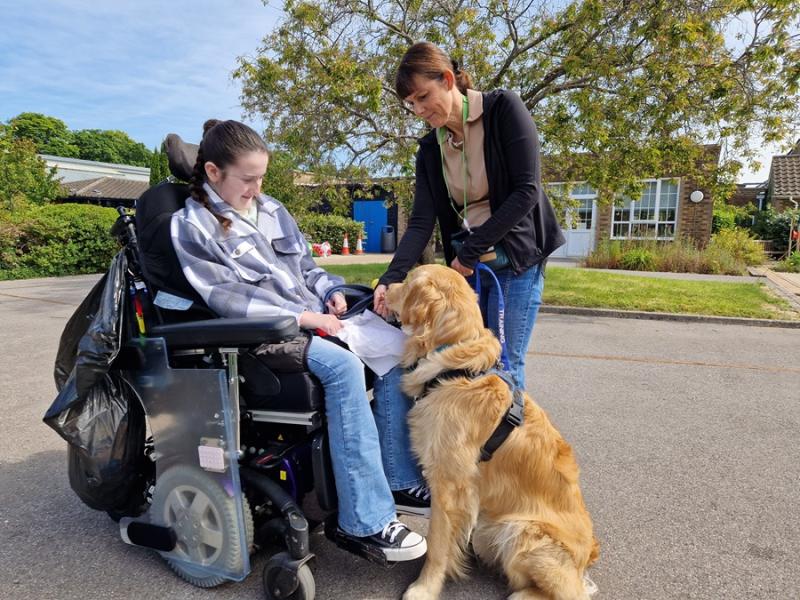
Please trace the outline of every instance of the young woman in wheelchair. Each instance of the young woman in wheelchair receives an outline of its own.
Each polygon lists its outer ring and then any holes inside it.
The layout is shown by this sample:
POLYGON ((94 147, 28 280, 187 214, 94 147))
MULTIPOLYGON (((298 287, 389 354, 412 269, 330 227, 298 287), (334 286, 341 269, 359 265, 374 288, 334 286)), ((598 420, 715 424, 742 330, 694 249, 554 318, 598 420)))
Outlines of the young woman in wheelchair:
MULTIPOLYGON (((294 219, 280 202, 261 193, 261 183, 270 159, 266 145, 255 131, 238 121, 206 121, 191 184, 192 196, 171 219, 171 238, 186 279, 213 311, 224 317, 294 316, 300 327, 334 336, 344 327, 339 317, 347 308, 345 297, 335 293, 326 314, 322 299, 329 288, 344 281, 316 266, 294 219)), ((389 561, 413 560, 426 552, 426 540, 397 520, 396 512, 425 514, 429 500, 426 486, 411 452, 405 416, 412 402, 401 393, 399 366, 374 382, 374 415, 367 396, 363 364, 354 354, 324 337, 313 335, 306 350, 307 367, 320 381, 324 390, 328 432, 339 506, 338 523, 340 533, 380 549, 389 561)))

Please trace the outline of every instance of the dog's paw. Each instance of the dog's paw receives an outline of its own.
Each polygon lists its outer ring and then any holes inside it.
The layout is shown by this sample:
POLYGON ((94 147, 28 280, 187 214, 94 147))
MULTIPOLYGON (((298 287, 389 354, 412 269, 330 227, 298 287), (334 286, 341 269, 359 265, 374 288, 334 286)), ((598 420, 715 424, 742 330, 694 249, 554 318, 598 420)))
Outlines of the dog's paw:
POLYGON ((437 600, 438 594, 433 593, 426 587, 414 583, 407 589, 402 598, 402 600, 437 600))

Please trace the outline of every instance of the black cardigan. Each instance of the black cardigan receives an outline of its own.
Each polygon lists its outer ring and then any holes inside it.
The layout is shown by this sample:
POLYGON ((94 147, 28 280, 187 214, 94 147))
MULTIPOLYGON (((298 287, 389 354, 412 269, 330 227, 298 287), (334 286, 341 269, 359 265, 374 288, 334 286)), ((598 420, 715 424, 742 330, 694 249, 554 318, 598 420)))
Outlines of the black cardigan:
MULTIPOLYGON (((491 217, 482 225, 474 230, 457 257, 463 266, 473 269, 482 253, 502 239, 514 273, 518 274, 544 260, 565 241, 552 206, 541 185, 538 134, 530 114, 517 94, 505 90, 483 92, 484 155, 489 186, 491 217)), ((451 236, 462 228, 450 203, 443 175, 436 131, 432 130, 419 141, 420 146, 416 160, 416 175, 414 204, 407 229, 399 244, 388 270, 380 279, 381 285, 403 281, 409 270, 417 263, 430 239, 437 219, 440 225, 447 265, 455 258, 450 242, 451 236)))

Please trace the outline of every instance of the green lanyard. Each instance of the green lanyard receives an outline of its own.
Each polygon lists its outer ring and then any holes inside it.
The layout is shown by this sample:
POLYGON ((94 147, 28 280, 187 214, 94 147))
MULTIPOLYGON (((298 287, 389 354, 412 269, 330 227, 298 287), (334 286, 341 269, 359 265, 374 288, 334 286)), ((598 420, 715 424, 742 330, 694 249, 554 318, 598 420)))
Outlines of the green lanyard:
POLYGON ((437 138, 439 145, 442 167, 443 176, 451 205, 458 216, 462 218, 463 225, 469 231, 471 231, 467 217, 467 188, 469 175, 468 174, 467 160, 465 150, 467 141, 466 138, 466 125, 469 114, 469 103, 467 95, 465 94, 462 101, 462 116, 463 138, 461 150, 462 171, 464 180, 463 197, 463 216, 460 212, 454 202, 447 177, 447 171, 445 165, 445 156, 443 147, 446 142, 446 127, 437 128, 437 138))

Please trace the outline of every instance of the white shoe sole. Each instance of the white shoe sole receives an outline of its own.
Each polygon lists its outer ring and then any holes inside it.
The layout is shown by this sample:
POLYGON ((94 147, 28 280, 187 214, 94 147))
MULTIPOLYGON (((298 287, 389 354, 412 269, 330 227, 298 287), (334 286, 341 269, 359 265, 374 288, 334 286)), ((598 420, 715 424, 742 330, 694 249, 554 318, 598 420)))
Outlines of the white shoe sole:
POLYGON ((383 551, 386 557, 387 561, 394 562, 400 562, 414 560, 425 555, 427 551, 427 541, 423 538, 421 542, 413 546, 405 548, 384 548, 383 551))

